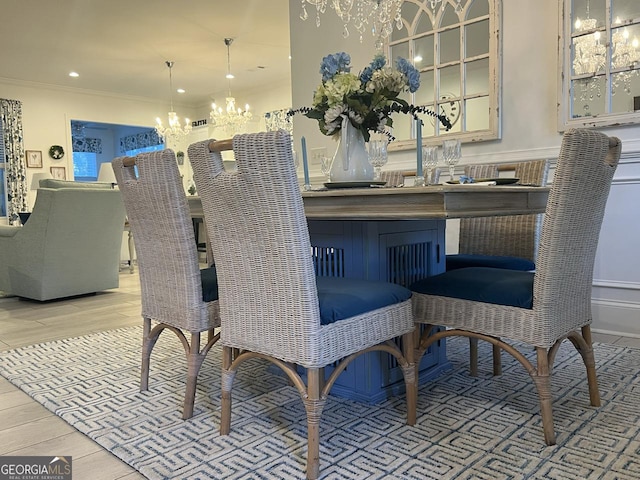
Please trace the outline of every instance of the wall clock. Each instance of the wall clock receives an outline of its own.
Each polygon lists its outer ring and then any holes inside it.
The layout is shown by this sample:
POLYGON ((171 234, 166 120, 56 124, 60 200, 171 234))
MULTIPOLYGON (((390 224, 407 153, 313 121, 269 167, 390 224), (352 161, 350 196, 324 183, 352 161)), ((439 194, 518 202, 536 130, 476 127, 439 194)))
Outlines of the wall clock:
MULTIPOLYGON (((449 120, 452 126, 456 124, 459 120, 461 115, 460 101, 454 94, 450 93, 443 93, 440 98, 438 105, 438 114, 446 116, 449 120)), ((432 118, 432 123, 434 121, 432 118)))
POLYGON ((54 145, 50 147, 49 152, 49 156, 52 158, 56 160, 60 159, 64 157, 64 150, 62 146, 56 145, 54 145))

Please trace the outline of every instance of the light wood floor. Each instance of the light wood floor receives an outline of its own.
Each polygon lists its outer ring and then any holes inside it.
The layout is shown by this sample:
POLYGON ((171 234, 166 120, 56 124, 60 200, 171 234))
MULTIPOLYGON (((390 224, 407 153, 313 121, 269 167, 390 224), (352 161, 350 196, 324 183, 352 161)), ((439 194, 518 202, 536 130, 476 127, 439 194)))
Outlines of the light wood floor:
MULTIPOLYGON (((11 298, 0 299, 0 350, 12 349, 17 347, 122 327, 141 324, 140 311, 139 276, 123 270, 120 275, 120 288, 93 296, 46 303, 33 302, 11 298)), ((111 480, 121 479, 132 480, 146 478, 33 400, 0 376, 0 455, 72 455, 73 461, 74 479, 111 480)), ((640 339, 594 334, 594 341, 640 347, 640 339)))

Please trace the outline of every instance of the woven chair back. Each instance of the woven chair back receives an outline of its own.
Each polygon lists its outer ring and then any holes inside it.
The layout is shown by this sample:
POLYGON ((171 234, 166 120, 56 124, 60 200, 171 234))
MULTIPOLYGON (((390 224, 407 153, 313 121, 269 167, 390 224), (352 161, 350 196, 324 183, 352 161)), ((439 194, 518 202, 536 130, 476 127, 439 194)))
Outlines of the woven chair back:
POLYGON ((566 332, 583 325, 591 320, 591 290, 597 244, 612 180, 620 158, 621 144, 617 138, 611 138, 599 132, 585 129, 572 129, 564 133, 553 183, 546 209, 534 284, 534 311, 537 311, 541 331, 550 336, 546 341, 553 341, 566 332))
MULTIPOLYGON (((459 246, 459 253, 465 254, 509 256, 524 258, 532 261, 536 260, 543 215, 534 215, 516 215, 496 217, 485 217, 462 219, 460 223, 459 246)), ((465 167, 465 175, 475 178, 497 178, 502 170, 513 170, 517 179, 523 184, 546 185, 549 171, 549 160, 535 160, 506 165, 469 165, 465 167)))
POLYGON ((224 345, 246 349, 280 358, 307 358, 309 349, 317 348, 320 325, 320 317, 311 248, 305 214, 291 149, 291 138, 285 131, 239 135, 232 139, 237 172, 225 172, 220 153, 209 151, 208 141, 195 143, 188 149, 210 236, 210 240, 219 276, 220 313, 222 322, 221 339, 224 345))
POLYGON ((111 163, 122 195, 134 240, 139 269, 141 287, 142 315, 194 333, 210 329, 206 303, 202 299, 202 289, 197 250, 190 212, 174 152, 170 150, 159 151, 136 155, 136 166, 123 166, 124 157, 115 158, 111 163))

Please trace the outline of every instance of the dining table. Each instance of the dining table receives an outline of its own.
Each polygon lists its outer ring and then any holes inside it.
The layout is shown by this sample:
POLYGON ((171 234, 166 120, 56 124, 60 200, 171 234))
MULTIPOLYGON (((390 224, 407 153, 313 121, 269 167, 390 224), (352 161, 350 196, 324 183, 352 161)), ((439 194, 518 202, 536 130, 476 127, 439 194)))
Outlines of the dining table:
MULTIPOLYGON (((382 280, 409 286, 415 281, 445 272, 446 222, 450 219, 489 216, 538 214, 544 212, 550 188, 546 186, 508 185, 443 184, 424 186, 341 188, 324 188, 320 186, 301 192, 308 224, 311 244, 311 253, 317 275, 382 280)), ((373 352, 357 358, 340 376, 332 388, 332 394, 369 403, 376 403, 401 392, 404 386, 401 370, 394 360, 379 352, 373 352)), ((422 359, 419 369, 420 383, 426 382, 450 367, 446 354, 446 341, 434 343, 422 359)), ((196 196, 187 196, 192 216, 197 218, 203 215, 200 199, 196 196)))

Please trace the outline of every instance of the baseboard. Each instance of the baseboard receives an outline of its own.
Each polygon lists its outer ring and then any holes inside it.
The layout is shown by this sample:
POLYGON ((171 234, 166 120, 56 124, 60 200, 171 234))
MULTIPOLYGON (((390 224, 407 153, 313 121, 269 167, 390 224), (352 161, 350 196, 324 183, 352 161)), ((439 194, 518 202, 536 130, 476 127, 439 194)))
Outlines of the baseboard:
POLYGON ((592 299, 592 308, 593 318, 592 329, 600 333, 638 338, 640 338, 640 304, 633 302, 615 301, 599 299, 592 299))

